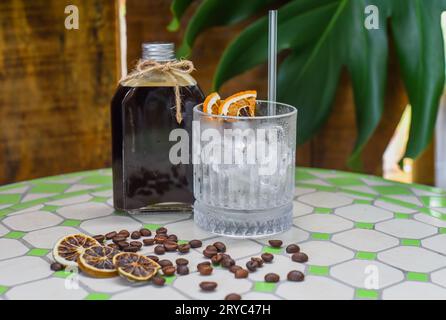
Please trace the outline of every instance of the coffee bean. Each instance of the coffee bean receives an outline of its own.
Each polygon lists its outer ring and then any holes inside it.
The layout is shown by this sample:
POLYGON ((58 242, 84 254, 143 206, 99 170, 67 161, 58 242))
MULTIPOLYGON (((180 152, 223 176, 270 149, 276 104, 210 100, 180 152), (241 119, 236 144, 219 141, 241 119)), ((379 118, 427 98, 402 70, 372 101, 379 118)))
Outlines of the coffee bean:
POLYGON ((158 257, 154 255, 148 255, 147 258, 148 258, 154 261, 154 262, 158 262, 159 261, 159 257, 158 257))
POLYGON ((176 268, 173 266, 169 266, 162 268, 163 274, 167 276, 171 276, 175 274, 176 268))
POLYGON ((198 270, 201 275, 206 276, 211 275, 213 271, 213 268, 210 266, 203 266, 198 269, 200 270, 198 270))
POLYGON ((273 261, 274 257, 274 255, 270 253, 264 253, 261 255, 261 259, 262 258, 264 262, 269 263, 273 261))
POLYGON ((200 288, 204 291, 213 291, 217 288, 217 284, 216 282, 204 281, 199 284, 200 288))
POLYGON ((165 251, 171 252, 176 251, 178 247, 178 244, 175 242, 167 240, 167 241, 164 242, 164 248, 167 250, 165 251))
POLYGON ((258 263, 255 261, 249 260, 246 264, 247 269, 252 272, 255 272, 256 271, 258 267, 258 263))
POLYGON ((198 248, 202 246, 202 241, 198 240, 192 240, 188 242, 190 243, 188 244, 192 247, 190 248, 198 248))
POLYGON ((153 284, 159 286, 163 286, 165 284, 166 280, 162 277, 158 275, 157 275, 152 278, 152 280, 153 284))
POLYGON ((116 236, 117 236, 117 232, 113 231, 114 232, 110 232, 105 235, 105 237, 107 240, 111 240, 112 239, 116 236))
POLYGON ((163 244, 167 239, 167 236, 163 235, 156 235, 154 238, 155 243, 159 244, 163 244))
POLYGON ((141 237, 141 235, 139 231, 135 231, 131 233, 131 238, 135 240, 138 239, 142 238, 141 237))
POLYGON ((234 260, 231 258, 223 258, 221 261, 221 266, 223 266, 225 268, 229 268, 234 265, 235 265, 235 260, 234 260))
POLYGON ((183 265, 188 265, 189 263, 189 261, 187 259, 183 258, 177 258, 179 259, 175 259, 177 260, 175 261, 178 266, 183 265))
POLYGON ((218 253, 216 248, 213 246, 207 246, 205 250, 203 251, 203 255, 208 258, 211 258, 218 253))
POLYGON ((234 265, 230 267, 229 266, 229 271, 233 273, 234 273, 238 270, 243 268, 242 267, 238 265, 234 265))
POLYGON ((165 250, 164 246, 160 245, 158 245, 154 248, 154 252, 158 255, 162 255, 165 254, 165 250))
POLYGON ((123 248, 123 251, 126 252, 131 252, 135 253, 135 252, 139 251, 139 248, 134 246, 130 246, 123 248))
POLYGON ((126 240, 127 238, 123 236, 118 235, 116 236, 111 240, 116 244, 118 244, 118 243, 126 240))
POLYGON ((92 237, 97 240, 99 243, 103 243, 105 240, 105 236, 103 235, 96 235, 92 237))
POLYGON ((167 234, 167 230, 168 232, 167 228, 163 227, 160 227, 162 228, 158 228, 156 231, 156 234, 167 234))
POLYGON ((230 293, 232 294, 228 294, 225 298, 225 300, 232 300, 230 301, 240 300, 242 299, 240 295, 235 293, 230 293))
POLYGON ((146 228, 144 228, 139 231, 141 235, 141 236, 146 237, 152 236, 150 235, 152 234, 150 230, 146 228))
POLYGON ((181 253, 188 253, 190 251, 190 247, 192 247, 188 244, 181 244, 179 245, 178 246, 178 251, 181 253))
POLYGON ((305 276, 302 272, 295 270, 293 270, 288 273, 287 278, 289 281, 300 282, 304 280, 305 276))
POLYGON ((235 278, 239 279, 243 278, 247 278, 249 274, 249 272, 245 269, 241 268, 237 270, 236 270, 235 274, 235 278))
POLYGON ((280 240, 269 240, 268 243, 269 243, 271 247, 278 248, 280 248, 282 246, 283 242, 280 240))
POLYGON ((174 234, 172 234, 168 236, 168 240, 176 242, 178 241, 178 237, 174 234))
POLYGON ((64 270, 64 266, 62 264, 55 262, 50 265, 50 269, 54 271, 59 271, 64 270))
POLYGON ((177 273, 180 275, 185 275, 189 274, 189 269, 187 265, 178 265, 177 268, 177 273))
POLYGON ((280 276, 274 273, 270 273, 266 274, 264 278, 266 282, 270 282, 274 283, 279 282, 280 278, 280 276))
POLYGON ((140 250, 142 246, 142 243, 139 241, 131 241, 130 244, 132 246, 138 247, 140 250))
POLYGON ((121 241, 117 243, 117 244, 122 251, 123 249, 130 246, 130 244, 126 241, 121 241))
POLYGON ((211 260, 212 264, 217 265, 221 263, 222 259, 222 258, 221 254, 217 254, 213 256, 212 255, 211 260))
POLYGON ((294 244, 291 244, 286 247, 286 252, 291 254, 292 253, 296 253, 300 252, 300 247, 298 245, 294 244))
POLYGON ((162 268, 169 266, 173 266, 173 264, 170 260, 166 259, 162 259, 164 260, 159 260, 158 263, 162 268))
POLYGON ((216 242, 212 245, 217 249, 217 251, 222 253, 226 252, 226 245, 224 243, 220 242, 216 242))
POLYGON ((108 247, 118 250, 120 250, 120 248, 117 244, 113 243, 111 243, 107 245, 108 247))
POLYGON ((130 234, 128 230, 120 230, 118 234, 127 238, 128 236, 129 238, 130 234))
POLYGON ((264 263, 263 259, 262 259, 258 257, 252 257, 251 260, 257 262, 259 268, 263 267, 263 263, 264 263))
POLYGON ((207 261, 206 262, 202 262, 198 264, 197 265, 197 270, 199 271, 201 268, 206 267, 210 267, 211 265, 211 263, 207 261))
POLYGON ((305 253, 301 252, 297 252, 299 253, 294 253, 291 258, 292 260, 292 261, 296 262, 303 263, 308 261, 308 257, 305 253))
POLYGON ((151 238, 149 239, 143 239, 143 244, 146 246, 150 246, 154 244, 155 242, 155 240, 151 238))

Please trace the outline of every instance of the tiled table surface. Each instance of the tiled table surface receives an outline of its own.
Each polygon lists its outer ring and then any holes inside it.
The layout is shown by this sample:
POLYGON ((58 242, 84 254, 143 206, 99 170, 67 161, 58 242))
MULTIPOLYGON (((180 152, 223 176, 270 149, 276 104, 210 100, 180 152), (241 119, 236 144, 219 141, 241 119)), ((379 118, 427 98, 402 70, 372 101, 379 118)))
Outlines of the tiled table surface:
MULTIPOLYGON (((307 264, 295 264, 284 251, 268 247, 267 239, 253 240, 240 240, 224 239, 229 252, 241 266, 252 256, 258 256, 263 252, 275 253, 274 263, 251 274, 249 279, 237 280, 226 270, 216 268, 213 275, 205 278, 194 272, 187 276, 169 277, 165 287, 157 288, 150 284, 134 287, 121 278, 107 279, 93 279, 77 273, 53 272, 49 268, 52 247, 58 238, 78 231, 93 235, 121 229, 136 230, 144 225, 152 230, 165 225, 171 232, 182 236, 182 240, 202 239, 205 245, 219 238, 195 227, 191 214, 157 214, 141 216, 133 216, 113 211, 110 170, 93 171, 53 177, 0 187, 0 299, 221 299, 230 292, 240 293, 246 299, 446 299, 446 191, 419 185, 408 185, 391 182, 375 177, 328 170, 298 168, 297 173, 297 185, 294 206, 294 225, 291 231, 275 237, 287 243, 297 242, 310 258, 307 264), (306 280, 300 284, 285 281, 287 271, 297 269, 305 272, 306 280), (213 293, 200 292, 197 284, 204 279, 217 281, 220 287, 213 293), (278 272, 283 280, 276 284, 264 283, 263 278, 267 272, 278 272)), ((186 256, 193 265, 203 260, 200 250, 193 250, 186 256)), ((175 259, 176 253, 166 253, 165 258, 175 259)), ((145 247, 143 253, 151 253, 154 247, 145 247)))

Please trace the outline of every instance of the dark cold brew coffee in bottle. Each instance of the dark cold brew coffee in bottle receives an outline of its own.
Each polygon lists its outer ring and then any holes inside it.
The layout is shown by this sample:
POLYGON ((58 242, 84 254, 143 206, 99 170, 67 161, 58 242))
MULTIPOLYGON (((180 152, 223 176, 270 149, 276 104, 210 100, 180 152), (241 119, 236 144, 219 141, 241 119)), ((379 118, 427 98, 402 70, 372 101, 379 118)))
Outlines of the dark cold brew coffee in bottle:
MULTIPOLYGON (((194 106, 203 102, 204 96, 196 82, 188 72, 177 72, 173 69, 169 71, 153 68, 140 73, 137 77, 129 77, 121 82, 113 99, 111 107, 112 123, 113 185, 114 205, 116 209, 135 213, 147 211, 175 211, 189 209, 193 202, 193 168, 190 154, 187 155, 188 163, 173 163, 169 157, 172 146, 176 145, 179 141, 170 141, 169 136, 174 129, 184 129, 188 134, 189 153, 191 152, 192 110, 194 106), (181 118, 179 122, 177 113, 176 86, 179 90, 181 102, 181 118)), ((143 47, 143 56, 142 61, 154 61, 158 64, 163 64, 175 62, 174 53, 174 45, 170 43, 145 43, 143 47)))

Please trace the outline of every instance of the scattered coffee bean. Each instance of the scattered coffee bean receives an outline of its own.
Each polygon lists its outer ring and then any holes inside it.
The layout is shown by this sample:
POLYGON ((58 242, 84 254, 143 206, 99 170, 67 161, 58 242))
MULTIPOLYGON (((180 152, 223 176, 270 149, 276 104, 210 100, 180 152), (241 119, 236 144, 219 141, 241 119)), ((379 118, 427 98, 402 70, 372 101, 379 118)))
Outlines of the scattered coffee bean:
POLYGON ((131 238, 135 240, 140 239, 141 237, 141 235, 139 231, 135 231, 131 233, 131 238))
POLYGON ((200 288, 204 291, 213 291, 217 288, 217 284, 216 282, 204 281, 199 284, 200 288))
POLYGON ((217 254, 213 256, 212 255, 211 260, 212 264, 217 265, 219 265, 221 263, 223 256, 222 258, 221 254, 217 254))
POLYGON ((147 258, 148 258, 154 261, 154 262, 158 262, 159 261, 159 257, 158 257, 154 255, 148 255, 147 258))
POLYGON ((161 234, 167 234, 168 230, 166 229, 168 228, 163 227, 159 228, 156 230, 156 234, 160 235, 161 234))
POLYGON ((178 237, 174 234, 172 234, 168 236, 168 240, 176 242, 178 241, 178 237))
POLYGON ((221 261, 221 266, 225 268, 229 268, 234 265, 235 265, 235 260, 234 260, 231 258, 223 258, 221 261))
POLYGON ((187 259, 183 258, 177 258, 179 259, 175 259, 177 260, 175 261, 178 266, 183 265, 188 265, 189 263, 189 261, 187 259))
POLYGON ((154 248, 154 252, 158 255, 162 255, 165 254, 165 249, 163 245, 158 245, 154 248))
POLYGON ((141 236, 146 237, 152 236, 150 235, 152 234, 150 230, 146 228, 144 228, 139 231, 141 235, 141 236))
POLYGON ((188 244, 182 244, 178 245, 178 251, 181 253, 188 253, 190 250, 191 246, 188 244))
POLYGON ((178 247, 178 244, 175 242, 168 240, 166 241, 165 241, 163 245, 166 250, 166 251, 171 252, 176 251, 178 247))
POLYGON ((300 282, 304 280, 305 276, 302 272, 295 270, 293 270, 288 273, 287 278, 289 281, 300 282))
POLYGON ((176 270, 177 269, 173 266, 168 266, 163 268, 162 267, 163 274, 167 276, 171 276, 175 274, 176 270))
POLYGON ((261 259, 262 258, 264 262, 269 263, 273 261, 274 257, 274 255, 270 253, 264 253, 261 255, 261 259))
POLYGON ((138 247, 140 250, 142 246, 142 243, 139 241, 131 241, 130 244, 132 246, 138 247))
POLYGON ((126 252, 131 252, 135 253, 135 252, 139 251, 139 248, 134 246, 130 246, 123 248, 123 251, 126 252))
POLYGON ((202 241, 198 240, 193 240, 189 241, 189 244, 191 248, 198 248, 202 246, 202 241))
POLYGON ((257 262, 259 268, 263 267, 263 263, 264 263, 263 259, 262 259, 258 257, 252 257, 251 260, 257 262))
POLYGON ((238 265, 234 265, 230 267, 229 266, 229 270, 231 273, 235 273, 237 270, 242 269, 242 267, 238 265))
POLYGON ((158 275, 157 275, 152 278, 153 285, 154 284, 158 286, 163 286, 165 284, 166 280, 162 277, 158 275))
POLYGON ((50 265, 50 269, 54 271, 59 271, 64 270, 64 266, 62 264, 55 262, 50 265))
POLYGON ((232 294, 228 294, 225 298, 225 300, 232 300, 230 301, 240 300, 242 299, 240 295, 235 293, 230 293, 232 294))
POLYGON ((130 244, 126 241, 121 241, 117 243, 117 244, 122 251, 123 249, 130 246, 130 244))
POLYGON ((300 252, 300 247, 298 245, 294 244, 291 244, 286 247, 286 252, 290 254, 292 253, 296 253, 300 252))
POLYGON ((270 273, 266 274, 264 278, 266 282, 274 283, 279 282, 280 278, 281 277, 277 274, 273 273, 270 273))
POLYGON ((283 242, 280 240, 269 240, 268 243, 269 243, 271 247, 278 248, 280 248, 282 246, 283 242))
POLYGON ((155 240, 151 238, 149 239, 143 239, 143 243, 145 246, 149 246, 154 245, 155 241, 155 240))
POLYGON ((173 266, 173 264, 170 260, 166 259, 162 259, 164 260, 159 260, 158 263, 162 268, 169 266, 173 266))
POLYGON ((127 238, 123 236, 118 235, 116 236, 111 240, 116 244, 118 244, 118 243, 126 240, 127 238))
POLYGON ((245 269, 241 268, 235 271, 235 278, 239 279, 243 278, 247 278, 249 274, 249 272, 245 269))
POLYGON ((112 239, 116 236, 117 236, 117 232, 113 231, 114 232, 110 232, 105 235, 105 237, 107 240, 111 240, 112 239))
POLYGON ((127 238, 128 236, 129 238, 130 234, 128 230, 120 230, 118 234, 127 238))
POLYGON ((178 265, 177 268, 177 273, 180 275, 185 275, 189 274, 189 269, 187 265, 178 265))
POLYGON ((159 244, 163 244, 167 239, 167 236, 163 235, 156 235, 154 238, 155 243, 159 244))
POLYGON ((258 263, 255 261, 249 260, 246 264, 247 269, 252 272, 255 272, 256 271, 258 267, 258 263))
POLYGON ((211 263, 207 261, 206 262, 202 262, 198 264, 197 263, 197 268, 198 272, 202 267, 208 266, 211 266, 211 263))
POLYGON ((224 243, 220 242, 216 242, 212 245, 217 249, 218 252, 222 253, 226 252, 226 245, 224 243))
POLYGON ((218 253, 216 248, 214 246, 210 245, 211 246, 207 246, 205 250, 203 251, 203 255, 208 258, 211 258, 218 253))
POLYGON ((96 235, 92 237, 98 241, 98 242, 102 244, 105 240, 105 236, 103 235, 96 235))
POLYGON ((201 275, 206 276, 211 275, 213 271, 213 268, 210 266, 203 266, 198 269, 200 270, 198 270, 201 275))
POLYGON ((292 261, 296 262, 303 263, 308 261, 308 257, 305 253, 301 252, 297 252, 299 253, 294 253, 291 258, 292 260, 292 261))

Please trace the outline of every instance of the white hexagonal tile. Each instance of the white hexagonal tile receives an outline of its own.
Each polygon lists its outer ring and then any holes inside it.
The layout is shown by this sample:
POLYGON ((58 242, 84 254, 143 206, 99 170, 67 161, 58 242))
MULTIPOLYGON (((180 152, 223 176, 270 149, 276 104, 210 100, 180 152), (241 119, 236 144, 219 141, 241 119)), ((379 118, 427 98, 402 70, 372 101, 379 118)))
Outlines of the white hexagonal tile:
POLYGON ((35 280, 42 279, 50 275, 54 271, 51 271, 48 263, 41 258, 37 257, 25 256, 7 260, 0 262, 0 284, 7 286, 11 286, 35 280))
POLYGON ((65 279, 52 278, 42 280, 18 286, 11 289, 5 294, 9 299, 26 300, 79 300, 85 298, 88 293, 82 287, 75 288, 77 289, 66 287, 65 283, 65 279))
POLYGON ((324 192, 320 191, 321 192, 316 192, 299 197, 299 201, 310 205, 315 207, 334 208, 344 206, 352 203, 353 201, 351 198, 340 196, 336 194, 328 192, 324 192))
POLYGON ((49 249, 53 248, 57 241, 61 238, 70 234, 78 233, 78 230, 72 227, 60 226, 56 226, 58 227, 53 227, 41 230, 39 230, 28 233, 22 238, 36 248, 44 248, 49 249))
POLYGON ((442 220, 426 214, 422 213, 417 213, 419 214, 414 215, 414 218, 419 221, 429 224, 433 226, 446 228, 446 221, 442 220))
POLYGON ((202 276, 197 273, 189 274, 191 275, 176 278, 173 284, 174 287, 189 296, 196 299, 207 299, 212 300, 216 299, 221 300, 230 293, 246 292, 252 287, 252 283, 248 280, 244 279, 235 279, 233 274, 227 270, 214 269, 212 276, 202 276), (218 286, 214 292, 205 292, 200 289, 199 283, 203 281, 214 281, 218 283, 218 286))
POLYGON ((87 194, 85 195, 83 195, 66 198, 47 202, 48 205, 62 206, 66 206, 71 205, 82 203, 90 201, 93 197, 87 194))
POLYGON ((258 255, 261 253, 263 246, 251 240, 229 239, 231 238, 217 237, 219 238, 214 238, 203 242, 203 246, 200 251, 201 253, 205 247, 218 241, 225 243, 227 248, 227 252, 233 259, 237 259, 251 255, 258 255))
POLYGON ((260 239, 255 239, 259 242, 265 245, 269 246, 268 241, 271 240, 275 239, 282 240, 284 244, 285 245, 293 243, 298 243, 307 240, 309 236, 309 233, 293 226, 290 230, 286 231, 286 232, 260 239))
POLYGON ((113 295, 112 300, 183 300, 188 298, 173 288, 169 286, 160 287, 156 287, 150 284, 139 287, 135 287, 130 289, 124 292, 113 295))
POLYGON ((87 190, 94 189, 98 187, 97 185, 90 185, 78 184, 74 184, 65 191, 65 193, 69 193, 74 192, 87 190))
POLYGON ((327 266, 339 263, 354 258, 354 252, 330 242, 326 241, 311 241, 300 244, 301 251, 306 253, 309 257, 309 263, 313 265, 327 266))
POLYGON ((331 184, 330 184, 325 181, 321 179, 312 179, 310 180, 305 180, 304 182, 305 184, 309 184, 323 186, 331 186, 331 184))
POLYGON ((29 249, 19 241, 18 240, 8 239, 0 239, 0 260, 6 259, 19 256, 22 255, 28 251, 29 249))
POLYGON ((103 203, 93 202, 87 202, 89 203, 84 203, 66 206, 61 208, 57 210, 58 213, 66 218, 72 219, 83 220, 101 217, 103 217, 111 214, 115 211, 107 205, 103 203))
POLYGON ((375 229, 382 232, 393 235, 399 238, 421 239, 430 235, 437 233, 437 228, 431 226, 414 220, 404 219, 396 219, 378 223, 375 225, 375 229))
POLYGON ((115 292, 123 291, 131 287, 130 283, 124 279, 120 277, 109 278, 103 279, 93 278, 81 273, 78 276, 79 282, 90 289, 93 292, 116 293, 115 292))
POLYGON ((336 209, 335 212, 338 215, 351 220, 359 222, 374 223, 391 218, 393 217, 393 213, 389 211, 376 207, 372 205, 362 204, 354 204, 341 208, 336 209))
POLYGON ((364 251, 376 252, 382 250, 398 245, 399 243, 398 239, 373 230, 359 229, 354 229, 333 236, 332 241, 353 249, 364 251))
POLYGON ((108 190, 96 192, 90 193, 94 196, 101 197, 113 197, 113 190, 111 189, 109 190, 108 190))
POLYGON ((8 216, 18 215, 24 213, 30 212, 34 212, 38 211, 44 207, 43 203, 32 207, 17 211, 13 212, 8 214, 8 216))
POLYGON ((25 213, 19 215, 15 215, 8 217, 3 220, 3 223, 9 227, 14 230, 25 231, 31 231, 49 227, 62 223, 63 219, 54 214, 48 212, 40 211, 25 213))
POLYGON ((380 289, 401 281, 404 280, 404 276, 402 272, 396 269, 376 261, 362 260, 352 260, 333 267, 330 272, 332 276, 355 287, 368 289, 366 280, 370 278, 372 272, 377 271, 377 281, 376 283, 380 289))
MULTIPOLYGON (((377 194, 379 193, 375 190, 365 185, 358 185, 354 186, 347 186, 343 187, 343 189, 352 190, 352 191, 356 191, 369 194, 377 194)), ((351 195, 355 196, 354 194, 351 195)))
POLYGON ((442 288, 430 283, 416 282, 405 282, 386 289, 383 292, 383 299, 388 300, 442 300, 446 299, 446 289, 442 288))
POLYGON ((8 233, 9 231, 8 229, 1 224, 0 225, 0 237, 8 233))
POLYGON ((414 204, 419 206, 423 206, 423 205, 415 196, 409 195, 391 195, 388 197, 395 199, 403 201, 407 203, 409 203, 414 204))
POLYGON ((312 207, 302 203, 299 201, 294 201, 293 204, 293 217, 296 217, 305 215, 310 213, 315 209, 312 207))
POLYGON ((23 197, 23 199, 21 200, 24 204, 26 202, 35 200, 40 199, 46 198, 57 195, 59 193, 30 193, 23 197))
POLYGON ((295 283, 297 282, 286 282, 279 285, 276 294, 286 299, 295 300, 345 300, 353 298, 354 290, 351 288, 332 279, 325 277, 311 276, 307 276, 303 282, 295 283))
POLYGON ((211 233, 205 231, 196 226, 193 220, 184 220, 186 221, 177 222, 166 225, 170 233, 176 234, 184 240, 200 239, 200 240, 216 236, 211 233))
POLYGON ((422 246, 445 255, 446 255, 446 234, 441 234, 422 240, 422 246))
POLYGON ((332 214, 313 214, 305 216, 294 219, 295 223, 298 227, 308 231, 314 232, 329 233, 333 233, 345 230, 350 229, 354 226, 353 222, 349 221, 345 219, 332 214))
POLYGON ((188 219, 192 218, 192 214, 188 213, 153 213, 155 214, 139 215, 135 215, 134 218, 144 223, 151 224, 159 224, 164 225, 168 223, 171 223, 188 219))
POLYGON ((388 264, 407 271, 422 272, 430 272, 446 265, 446 257, 419 247, 400 246, 378 254, 378 259, 388 264))
POLYGON ((84 230, 93 235, 100 234, 104 234, 113 231, 118 231, 124 229, 131 231, 138 230, 142 227, 142 224, 136 221, 129 217, 115 215, 111 215, 111 216, 89 220, 81 223, 80 228, 84 230))
POLYGON ((296 186, 294 194, 296 195, 294 196, 299 196, 310 193, 317 191, 315 190, 317 189, 307 188, 296 186))
POLYGON ((380 200, 376 200, 374 203, 375 206, 383 208, 393 212, 407 213, 409 213, 407 214, 416 212, 416 210, 388 202, 380 200))
POLYGON ((431 274, 431 278, 432 282, 433 282, 440 285, 444 287, 446 287, 446 269, 442 269, 431 274))
POLYGON ((259 292, 250 292, 242 295, 242 300, 282 300, 282 299, 272 294, 259 292))

